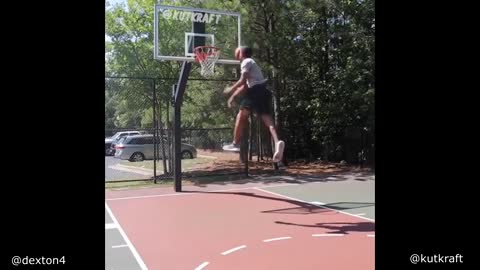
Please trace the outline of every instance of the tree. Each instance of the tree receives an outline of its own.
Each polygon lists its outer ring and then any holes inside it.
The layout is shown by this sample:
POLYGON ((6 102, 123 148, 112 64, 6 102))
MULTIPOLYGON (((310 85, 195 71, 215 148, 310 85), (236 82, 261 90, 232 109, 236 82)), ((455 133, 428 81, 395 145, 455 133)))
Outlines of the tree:
MULTIPOLYGON (((241 12, 242 16, 242 38, 244 44, 253 47, 256 60, 269 78, 269 88, 273 91, 275 99, 275 119, 281 130, 281 135, 287 142, 288 154, 311 159, 319 157, 335 160, 348 158, 352 163, 357 153, 374 152, 375 114, 375 0, 282 0, 278 1, 256 0, 185 0, 180 1, 165 1, 164 4, 241 12), (353 142, 360 147, 347 146, 353 142)), ((174 62, 159 62, 153 59, 153 0, 129 0, 127 6, 108 7, 106 14, 106 33, 112 38, 106 45, 106 69, 109 75, 151 77, 156 78, 158 100, 165 104, 170 101, 172 85, 177 81, 164 78, 177 78, 180 65, 174 62)), ((147 80, 120 80, 106 87, 105 102, 106 126, 119 125, 141 125, 146 128, 152 117, 153 85, 147 80)), ((227 108, 225 96, 219 95, 226 83, 189 80, 184 99, 182 126, 187 127, 204 127, 233 126, 235 112, 227 108)), ((229 78, 231 74, 226 67, 219 65, 217 78, 229 78)), ((172 39, 164 46, 177 46, 185 41, 181 39, 172 39)), ((161 31, 175 31, 174 25, 164 24, 161 31)), ((195 65, 190 78, 198 77, 199 66, 195 65)), ((157 103, 158 112, 165 114, 167 107, 157 103)), ((226 27, 219 29, 220 33, 231 29, 226 27)), ((255 138, 263 137, 256 133, 255 138)))

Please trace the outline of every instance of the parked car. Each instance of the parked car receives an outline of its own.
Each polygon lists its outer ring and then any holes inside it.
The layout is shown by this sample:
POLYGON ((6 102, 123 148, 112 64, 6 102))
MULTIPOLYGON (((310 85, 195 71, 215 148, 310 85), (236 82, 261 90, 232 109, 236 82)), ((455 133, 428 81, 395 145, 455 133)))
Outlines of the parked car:
MULTIPOLYGON (((128 160, 132 162, 137 161, 150 160, 154 158, 154 148, 153 135, 149 134, 147 135, 139 135, 129 136, 125 138, 116 144, 115 158, 118 158, 124 160, 128 160)), ((195 147, 189 144, 183 143, 181 145, 181 153, 182 159, 192 159, 197 157, 197 151, 195 147)), ((168 158, 169 156, 169 152, 167 146, 165 153, 168 158)), ((161 151, 161 146, 160 148, 160 154, 159 158, 162 158, 161 151)), ((165 138, 163 142, 166 142, 165 138)))
POLYGON ((123 131, 115 133, 112 137, 105 138, 105 155, 114 155, 115 150, 114 145, 112 148, 112 144, 115 144, 119 139, 128 136, 134 135, 138 135, 142 134, 138 131, 123 131))

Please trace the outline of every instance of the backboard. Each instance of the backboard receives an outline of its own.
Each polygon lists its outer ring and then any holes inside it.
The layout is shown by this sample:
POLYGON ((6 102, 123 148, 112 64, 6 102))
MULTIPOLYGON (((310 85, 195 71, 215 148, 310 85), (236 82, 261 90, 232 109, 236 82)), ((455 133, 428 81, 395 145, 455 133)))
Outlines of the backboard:
POLYGON ((239 64, 240 62, 234 58, 234 50, 241 45, 241 17, 239 13, 204 9, 187 7, 171 6, 155 4, 154 25, 154 58, 158 60, 179 61, 195 61, 193 49, 198 46, 215 46, 220 48, 221 52, 219 59, 216 63, 223 64, 239 64))

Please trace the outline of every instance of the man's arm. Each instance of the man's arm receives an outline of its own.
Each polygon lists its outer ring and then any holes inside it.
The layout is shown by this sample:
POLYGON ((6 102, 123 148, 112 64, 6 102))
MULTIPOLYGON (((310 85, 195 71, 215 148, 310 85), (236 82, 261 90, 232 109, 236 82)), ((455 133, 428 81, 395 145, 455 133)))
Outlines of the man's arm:
POLYGON ((232 105, 231 105, 234 100, 236 96, 240 95, 242 92, 246 90, 246 80, 247 72, 243 72, 241 75, 240 79, 232 86, 230 92, 233 91, 233 93, 228 100, 228 106, 230 109, 232 105))
POLYGON ((233 98, 237 96, 246 89, 246 78, 247 76, 245 71, 244 73, 242 73, 240 78, 231 88, 233 89, 230 91, 234 91, 232 95, 233 98))

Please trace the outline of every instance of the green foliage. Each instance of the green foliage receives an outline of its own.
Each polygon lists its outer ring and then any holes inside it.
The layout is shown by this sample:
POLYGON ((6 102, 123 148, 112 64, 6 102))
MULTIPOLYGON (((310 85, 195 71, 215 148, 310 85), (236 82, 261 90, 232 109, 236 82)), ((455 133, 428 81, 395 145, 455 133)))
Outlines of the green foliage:
MULTIPOLYGON (((369 138, 361 142, 370 151, 374 151, 375 101, 375 0, 283 0, 279 1, 251 0, 190 0, 176 1, 170 0, 163 4, 242 12, 243 44, 254 47, 254 57, 270 80, 269 88, 274 92, 277 104, 276 119, 282 127, 281 133, 292 151, 299 151, 295 156, 333 158, 344 158, 348 154, 337 155, 339 149, 345 149, 349 129, 360 130, 363 138, 369 138)), ((156 0, 128 0, 128 7, 106 7, 106 34, 112 38, 106 45, 106 69, 109 75, 166 78, 177 78, 179 73, 179 64, 170 61, 160 62, 153 59, 153 8, 156 0)), ((152 87, 149 81, 122 81, 106 85, 105 104, 105 128, 126 126, 130 125, 147 127, 152 118, 152 87)), ((232 127, 236 111, 226 108, 226 98, 220 94, 226 82, 190 81, 186 90, 182 112, 183 127, 232 127)), ((164 105, 170 98, 172 81, 159 80, 156 85, 159 98, 164 105)), ((231 74, 231 67, 226 65, 217 67, 217 78, 228 78, 231 74)), ((177 46, 184 40, 170 40, 166 46, 177 46)), ((176 31, 172 25, 163 25, 163 31, 176 31)), ((198 66, 196 65, 190 77, 198 77, 198 66)), ((166 106, 162 105, 160 112, 165 116, 166 106)))

